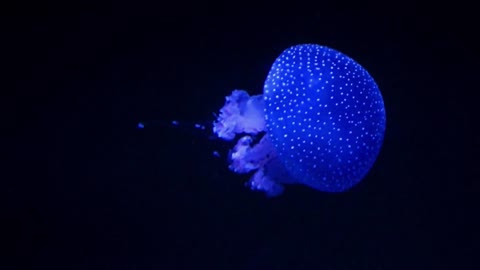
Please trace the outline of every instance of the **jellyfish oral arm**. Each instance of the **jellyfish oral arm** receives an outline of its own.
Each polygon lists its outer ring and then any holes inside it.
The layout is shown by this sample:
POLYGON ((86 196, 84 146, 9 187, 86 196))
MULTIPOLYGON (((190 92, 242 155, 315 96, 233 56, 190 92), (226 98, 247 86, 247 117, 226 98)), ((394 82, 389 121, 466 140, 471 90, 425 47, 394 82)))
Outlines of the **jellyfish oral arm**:
POLYGON ((282 193, 284 188, 278 179, 269 176, 269 172, 274 170, 268 170, 269 164, 278 157, 268 136, 264 135, 258 143, 254 144, 253 136, 265 131, 265 124, 264 103, 262 95, 250 96, 246 91, 240 90, 234 90, 231 95, 226 97, 226 102, 214 124, 213 131, 218 137, 229 141, 234 139, 237 134, 248 134, 241 137, 237 142, 230 154, 230 162, 229 169, 236 173, 245 174, 255 171, 246 185, 253 190, 264 191, 270 197, 278 196, 282 193))
POLYGON ((252 146, 253 141, 252 137, 247 135, 239 139, 233 150, 230 155, 231 161, 229 168, 233 171, 239 173, 246 173, 264 166, 271 160, 276 157, 276 153, 270 143, 267 136, 262 137, 259 143, 252 146))
POLYGON ((260 168, 250 179, 246 184, 246 186, 250 188, 252 190, 264 191, 268 197, 273 197, 278 196, 282 194, 284 190, 284 186, 274 181, 264 174, 264 168, 260 168))
POLYGON ((213 131, 220 138, 227 140, 233 140, 236 134, 243 133, 252 134, 256 134, 265 130, 265 125, 264 104, 262 95, 254 96, 250 97, 246 91, 240 90, 234 90, 231 95, 226 97, 226 101, 224 106, 220 111, 217 121, 215 121, 213 131))
POLYGON ((252 146, 253 138, 247 135, 239 139, 230 156, 231 162, 229 169, 237 173, 248 173, 252 171, 255 171, 248 182, 247 181, 246 186, 253 190, 264 191, 268 197, 273 197, 282 194, 284 189, 282 184, 276 182, 270 177, 265 174, 265 168, 276 156, 276 154, 270 146, 268 141, 268 137, 264 136, 259 143, 252 146))

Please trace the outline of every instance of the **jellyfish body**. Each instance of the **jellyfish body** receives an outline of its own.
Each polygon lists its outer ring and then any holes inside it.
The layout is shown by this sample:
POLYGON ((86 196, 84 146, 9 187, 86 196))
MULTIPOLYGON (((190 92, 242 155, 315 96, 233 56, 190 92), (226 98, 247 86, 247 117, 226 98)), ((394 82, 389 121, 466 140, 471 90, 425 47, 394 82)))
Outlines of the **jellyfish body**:
POLYGON ((368 72, 351 58, 331 48, 312 44, 303 44, 288 48, 275 60, 265 81, 263 95, 249 96, 246 91, 236 90, 226 98, 226 102, 214 124, 214 132, 221 138, 232 141, 238 133, 243 135, 230 153, 230 169, 238 173, 255 172, 247 184, 253 189, 265 191, 267 195, 274 196, 281 194, 285 183, 303 184, 325 192, 344 192, 361 181, 372 167, 379 153, 384 137, 386 118, 383 100, 377 85, 368 72), (253 137, 265 133, 258 143, 254 144, 253 137))

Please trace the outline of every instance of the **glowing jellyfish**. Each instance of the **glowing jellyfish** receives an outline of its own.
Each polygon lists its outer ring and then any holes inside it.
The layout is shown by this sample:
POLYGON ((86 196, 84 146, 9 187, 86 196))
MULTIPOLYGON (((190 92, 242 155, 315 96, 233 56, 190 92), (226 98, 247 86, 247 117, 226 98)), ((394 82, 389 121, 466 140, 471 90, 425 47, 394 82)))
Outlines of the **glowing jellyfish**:
POLYGON ((233 140, 238 133, 242 135, 230 153, 230 169, 237 173, 255 172, 247 184, 251 189, 264 191, 269 196, 280 195, 283 191, 283 184, 303 184, 321 191, 332 192, 342 192, 348 190, 362 180, 373 165, 379 153, 383 140, 386 122, 384 103, 379 89, 374 80, 366 70, 351 58, 331 48, 312 44, 303 44, 288 48, 275 60, 265 81, 263 95, 251 96, 244 90, 234 90, 230 96, 226 97, 226 102, 214 124, 213 131, 219 137, 226 140, 233 140), (257 144, 253 138, 263 135, 257 144))

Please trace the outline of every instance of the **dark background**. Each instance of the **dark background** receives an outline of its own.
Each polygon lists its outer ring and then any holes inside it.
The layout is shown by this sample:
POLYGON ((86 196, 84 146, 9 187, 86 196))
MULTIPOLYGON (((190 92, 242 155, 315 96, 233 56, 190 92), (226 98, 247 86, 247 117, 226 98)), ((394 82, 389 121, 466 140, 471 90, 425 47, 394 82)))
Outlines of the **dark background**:
POLYGON ((1 269, 474 269, 474 255, 478 253, 478 211, 473 198, 478 195, 478 115, 474 114, 478 92, 478 31, 474 8, 456 5, 421 8, 416 6, 352 6, 337 8, 318 2, 314 4, 294 4, 247 5, 237 1, 222 5, 203 3, 195 5, 184 3, 174 6, 114 3, 93 6, 48 4, 27 5, 3 11, 5 83, 2 111, 6 175, 2 179, 1 269), (287 186, 285 195, 271 200, 242 186, 249 177, 228 172, 226 159, 213 157, 212 150, 226 151, 230 145, 208 139, 208 135, 189 128, 168 128, 161 125, 142 130, 136 129, 136 122, 146 120, 213 121, 212 112, 217 112, 232 89, 246 89, 255 94, 261 93, 264 79, 275 58, 286 48, 299 43, 317 43, 337 49, 358 61, 376 80, 383 94, 387 113, 387 127, 384 145, 375 165, 361 184, 346 193, 330 194, 299 186, 287 186))

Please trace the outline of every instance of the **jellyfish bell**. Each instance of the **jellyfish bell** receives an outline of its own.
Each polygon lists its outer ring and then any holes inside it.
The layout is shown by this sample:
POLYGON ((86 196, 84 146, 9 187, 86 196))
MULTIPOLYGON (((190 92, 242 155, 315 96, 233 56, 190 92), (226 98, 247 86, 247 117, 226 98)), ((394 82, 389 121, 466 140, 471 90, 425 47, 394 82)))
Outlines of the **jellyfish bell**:
POLYGON ((351 58, 331 48, 313 44, 302 44, 288 48, 280 54, 274 62, 265 81, 263 95, 250 96, 245 90, 234 90, 231 95, 226 97, 226 101, 213 125, 213 131, 220 139, 231 140, 239 137, 229 156, 230 163, 229 168, 236 173, 254 173, 246 184, 252 189, 263 191, 269 196, 278 196, 284 191, 283 184, 301 184, 326 192, 341 192, 349 190, 364 178, 373 165, 379 153, 383 140, 386 122, 384 103, 378 87, 374 80, 366 70, 351 58), (256 144, 252 137, 259 135, 263 135, 256 144))

